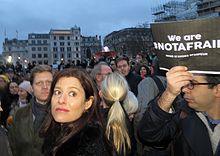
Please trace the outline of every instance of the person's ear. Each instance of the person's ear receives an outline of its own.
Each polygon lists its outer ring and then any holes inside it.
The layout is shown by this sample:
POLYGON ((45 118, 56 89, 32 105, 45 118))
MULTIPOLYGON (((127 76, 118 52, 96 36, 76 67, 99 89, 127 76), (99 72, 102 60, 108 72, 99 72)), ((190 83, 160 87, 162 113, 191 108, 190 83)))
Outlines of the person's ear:
POLYGON ((94 99, 93 95, 92 97, 91 95, 85 103, 85 110, 87 110, 92 106, 94 99))
POLYGON ((220 98, 220 84, 219 84, 217 85, 216 86, 216 96, 220 98))

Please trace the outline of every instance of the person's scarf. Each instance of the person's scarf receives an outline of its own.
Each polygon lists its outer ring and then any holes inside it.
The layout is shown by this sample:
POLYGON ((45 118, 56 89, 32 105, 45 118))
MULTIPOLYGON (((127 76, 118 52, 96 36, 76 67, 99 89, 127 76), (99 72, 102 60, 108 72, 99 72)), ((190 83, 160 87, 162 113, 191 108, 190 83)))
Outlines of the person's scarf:
POLYGON ((41 125, 42 122, 46 114, 47 114, 48 104, 41 104, 37 102, 35 98, 32 98, 31 102, 32 104, 32 110, 34 117, 34 123, 33 127, 34 125, 34 130, 38 130, 41 125))

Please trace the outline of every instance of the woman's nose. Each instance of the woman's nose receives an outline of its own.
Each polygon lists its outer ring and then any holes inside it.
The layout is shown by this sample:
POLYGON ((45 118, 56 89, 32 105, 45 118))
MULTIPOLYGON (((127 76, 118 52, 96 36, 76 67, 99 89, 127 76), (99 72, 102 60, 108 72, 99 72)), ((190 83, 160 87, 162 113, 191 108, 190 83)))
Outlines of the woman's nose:
POLYGON ((58 102, 62 104, 65 103, 66 97, 65 99, 65 94, 61 94, 59 97, 58 102))

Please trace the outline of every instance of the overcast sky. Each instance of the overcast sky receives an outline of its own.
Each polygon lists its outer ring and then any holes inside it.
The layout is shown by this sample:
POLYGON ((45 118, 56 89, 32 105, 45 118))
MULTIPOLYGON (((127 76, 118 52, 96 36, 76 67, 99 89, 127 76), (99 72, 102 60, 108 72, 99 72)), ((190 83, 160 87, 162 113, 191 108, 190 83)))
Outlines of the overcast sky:
MULTIPOLYGON (((84 36, 91 36, 100 35, 103 37, 111 32, 130 27, 134 27, 140 24, 152 22, 151 8, 169 0, 0 0, 0 47, 1 47, 5 37, 5 34, 8 39, 16 38, 16 30, 18 33, 18 39, 27 39, 29 33, 48 33, 50 29, 68 29, 76 25, 81 28, 81 34, 84 36)), ((0 54, 2 50, 1 48, 0 54)))

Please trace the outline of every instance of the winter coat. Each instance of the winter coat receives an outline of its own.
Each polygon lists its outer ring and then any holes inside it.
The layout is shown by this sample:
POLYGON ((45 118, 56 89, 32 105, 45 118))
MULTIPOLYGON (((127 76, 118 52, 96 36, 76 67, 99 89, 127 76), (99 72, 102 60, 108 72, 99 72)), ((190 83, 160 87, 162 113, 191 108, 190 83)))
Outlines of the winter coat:
POLYGON ((33 127, 33 116, 32 112, 31 105, 27 105, 27 106, 21 108, 17 110, 17 111, 15 114, 13 123, 9 130, 9 140, 11 147, 13 155, 14 156, 42 156, 41 149, 43 143, 43 139, 39 137, 38 131, 35 131, 33 127))
MULTIPOLYGON (((88 125, 82 130, 78 133, 69 139, 59 147, 57 153, 56 151, 56 156, 110 156, 113 155, 109 153, 110 150, 110 152, 114 151, 112 149, 108 149, 102 128, 99 126, 95 124, 89 125, 88 125)), ((45 156, 52 156, 52 154, 50 153, 45 153, 45 156)))
POLYGON ((125 77, 128 83, 131 90, 135 95, 136 97, 138 94, 138 85, 139 83, 142 79, 140 75, 136 74, 134 74, 134 73, 130 71, 125 77))
POLYGON ((3 126, 0 126, 0 150, 1 156, 12 156, 11 150, 9 146, 9 143, 7 135, 6 130, 3 126))
MULTIPOLYGON (((171 150, 171 154, 175 156, 220 156, 220 146, 218 143, 217 151, 213 155, 212 147, 207 126, 203 122, 193 109, 189 108, 185 103, 181 106, 180 110, 175 113, 169 113, 165 112, 159 107, 157 102, 158 98, 154 99, 156 100, 151 101, 139 125, 138 133, 143 142, 153 143, 157 146, 166 147, 168 144, 172 146, 171 150)), ((220 125, 217 125, 219 129, 220 125)))

